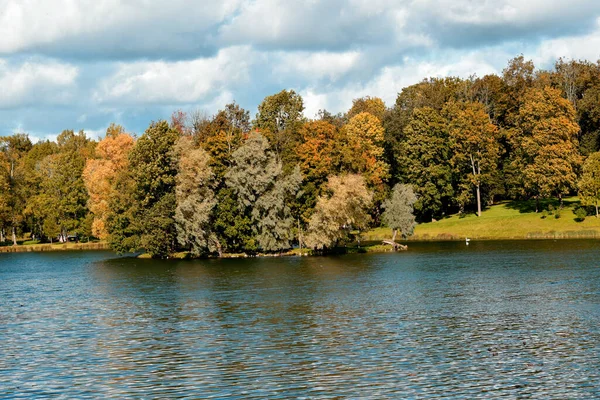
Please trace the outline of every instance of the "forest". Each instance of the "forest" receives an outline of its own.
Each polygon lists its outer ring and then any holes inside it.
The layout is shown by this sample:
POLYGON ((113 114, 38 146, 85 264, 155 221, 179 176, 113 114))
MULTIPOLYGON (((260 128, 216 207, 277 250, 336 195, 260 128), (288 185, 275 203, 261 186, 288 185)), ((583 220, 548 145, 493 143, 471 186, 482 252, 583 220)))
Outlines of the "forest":
POLYGON ((348 243, 371 227, 386 226, 392 235, 410 236, 416 223, 434 221, 455 213, 476 213, 502 199, 559 199, 575 193, 597 217, 600 184, 600 63, 559 59, 552 70, 538 69, 521 55, 509 61, 502 74, 467 78, 428 78, 401 91, 390 108, 378 97, 357 98, 346 113, 333 114, 322 109, 314 119, 304 117, 303 98, 291 89, 264 98, 254 117, 234 102, 213 115, 175 111, 169 121, 154 121, 138 136, 113 123, 98 142, 84 133, 65 129, 55 141, 32 142, 25 132, 0 138, 0 242, 16 245, 18 236, 45 242, 65 241, 69 235, 106 241, 113 250, 122 253, 142 251, 161 259, 183 250, 197 257, 230 253, 278 253, 297 246, 321 251, 348 243))

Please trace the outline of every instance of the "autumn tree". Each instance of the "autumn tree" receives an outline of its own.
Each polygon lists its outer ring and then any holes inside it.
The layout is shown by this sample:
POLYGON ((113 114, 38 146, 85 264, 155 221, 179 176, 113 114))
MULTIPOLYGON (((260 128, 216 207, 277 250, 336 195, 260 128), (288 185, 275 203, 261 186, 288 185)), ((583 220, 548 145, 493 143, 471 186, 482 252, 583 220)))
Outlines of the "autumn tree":
POLYGON ((389 165, 385 162, 383 145, 384 139, 384 129, 379 119, 368 112, 363 112, 350 119, 348 123, 344 128, 345 137, 347 144, 344 149, 344 156, 345 167, 349 172, 363 174, 367 184, 373 187, 381 186, 386 181, 389 176, 389 165))
POLYGON ((497 127, 490 122, 489 116, 481 103, 463 102, 448 105, 445 110, 449 123, 449 132, 452 154, 450 162, 456 173, 458 181, 456 195, 458 202, 462 208, 472 200, 474 187, 477 207, 477 215, 481 217, 481 191, 482 185, 490 185, 494 180, 494 176, 497 172, 499 154, 498 131, 497 127))
POLYGON ((595 206, 596 218, 598 218, 598 212, 600 200, 600 152, 595 152, 588 157, 583 165, 583 172, 578 183, 578 190, 580 199, 582 204, 588 206, 595 206))
POLYGON ((301 142, 297 150, 299 160, 302 172, 308 180, 313 180, 320 183, 325 181, 328 176, 337 170, 340 166, 342 155, 341 143, 342 138, 337 127, 328 122, 319 120, 306 122, 299 130, 301 142))
POLYGON ((106 225, 107 216, 110 211, 109 202, 111 198, 115 195, 115 180, 118 173, 130 167, 128 157, 134 142, 133 137, 125 132, 122 126, 111 124, 107 130, 105 138, 99 142, 96 148, 94 159, 88 159, 83 172, 83 177, 86 189, 89 195, 88 208, 93 213, 94 217, 92 225, 92 235, 104 240, 108 237, 108 231, 106 225))
POLYGON ((232 103, 227 105, 214 116, 206 121, 199 130, 196 139, 197 143, 209 153, 210 157, 210 166, 218 179, 221 181, 226 171, 230 167, 233 153, 242 145, 244 136, 248 134, 250 130, 250 119, 249 112, 235 103, 232 103))
POLYGON ((392 241, 395 241, 398 231, 400 231, 404 239, 413 234, 416 223, 413 206, 417 199, 412 186, 403 184, 396 184, 393 189, 390 197, 383 202, 382 207, 384 211, 382 215, 382 219, 386 226, 393 230, 393 234, 392 241))
POLYGON ((348 118, 350 119, 359 114, 365 112, 370 114, 374 116, 380 120, 378 121, 383 121, 384 115, 386 111, 386 107, 385 104, 381 98, 375 97, 365 96, 365 97, 354 99, 352 106, 348 112, 348 118))
POLYGON ((213 210, 217 201, 213 188, 214 184, 212 170, 209 165, 210 157, 204 149, 195 147, 191 137, 183 136, 179 140, 175 148, 178 160, 175 192, 176 196, 176 206, 174 218, 176 223, 178 243, 196 256, 203 254, 216 252, 222 254, 221 246, 212 225, 213 210))
POLYGON ((338 127, 324 120, 308 121, 299 129, 301 143, 297 149, 299 164, 304 177, 301 197, 297 199, 294 207, 302 219, 307 222, 316 204, 317 198, 321 193, 328 176, 339 173, 342 163, 342 155, 344 143, 343 137, 338 127))
POLYGON ((371 220, 368 210, 372 204, 373 193, 368 190, 365 180, 361 175, 353 175, 333 176, 329 178, 328 185, 329 194, 319 197, 315 211, 310 220, 305 242, 308 248, 319 249, 332 248, 342 240, 348 239, 351 230, 362 230, 367 228, 371 220))
POLYGON ((563 195, 575 187, 577 180, 577 171, 581 164, 581 157, 578 150, 577 136, 579 129, 575 119, 575 112, 568 100, 562 98, 558 90, 547 87, 543 89, 530 89, 526 94, 519 112, 518 126, 520 133, 516 138, 518 142, 515 148, 519 149, 515 159, 522 171, 524 189, 536 199, 536 212, 539 199, 555 195, 561 200, 563 195))
POLYGON ((518 119, 519 109, 521 105, 523 97, 527 91, 533 87, 535 76, 535 68, 534 63, 530 60, 526 60, 522 54, 510 60, 505 68, 502 72, 502 77, 504 84, 504 89, 502 93, 502 102, 504 107, 499 116, 502 125, 506 127, 512 127, 516 125, 518 119))

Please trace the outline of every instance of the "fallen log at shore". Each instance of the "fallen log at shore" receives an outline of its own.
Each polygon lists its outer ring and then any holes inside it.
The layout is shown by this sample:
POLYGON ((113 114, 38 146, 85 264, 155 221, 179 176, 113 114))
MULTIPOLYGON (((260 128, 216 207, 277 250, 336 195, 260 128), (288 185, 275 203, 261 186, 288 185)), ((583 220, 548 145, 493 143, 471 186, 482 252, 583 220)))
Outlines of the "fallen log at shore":
POLYGON ((394 251, 403 251, 407 250, 408 246, 404 245, 403 245, 392 240, 383 240, 382 243, 387 245, 391 245, 393 247, 394 251))

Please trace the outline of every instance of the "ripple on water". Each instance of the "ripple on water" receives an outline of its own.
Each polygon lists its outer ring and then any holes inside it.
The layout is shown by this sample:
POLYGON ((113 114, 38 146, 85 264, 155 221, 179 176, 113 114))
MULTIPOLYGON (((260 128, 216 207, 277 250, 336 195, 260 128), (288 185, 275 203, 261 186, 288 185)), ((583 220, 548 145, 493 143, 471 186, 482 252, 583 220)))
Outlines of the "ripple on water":
POLYGON ((454 244, 414 244, 407 253, 344 257, 168 262, 114 258, 107 253, 81 253, 53 256, 18 254, 0 258, 0 397, 129 398, 347 398, 593 398, 600 397, 600 273, 596 263, 595 242, 575 241, 572 247, 549 247, 543 242, 517 243, 473 243, 467 248, 454 244))

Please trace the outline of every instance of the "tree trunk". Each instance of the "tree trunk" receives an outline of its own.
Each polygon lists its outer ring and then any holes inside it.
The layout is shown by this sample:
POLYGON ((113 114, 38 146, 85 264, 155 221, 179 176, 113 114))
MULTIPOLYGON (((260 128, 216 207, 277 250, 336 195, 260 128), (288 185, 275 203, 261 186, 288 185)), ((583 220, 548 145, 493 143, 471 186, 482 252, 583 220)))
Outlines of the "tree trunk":
POLYGON ((481 199, 480 190, 480 186, 479 183, 476 187, 477 205, 477 213, 478 217, 481 217, 481 199))
POLYGON ((300 223, 299 218, 297 219, 298 229, 298 236, 299 248, 301 251, 302 247, 302 237, 300 223))
POLYGON ((563 201, 562 194, 560 194, 558 195, 559 201, 559 209, 561 209, 562 211, 563 205, 563 201))
POLYGON ((596 218, 598 218, 598 213, 599 215, 598 208, 599 208, 597 203, 595 204, 596 214, 596 218))
POLYGON ((397 234, 397 229, 395 229, 394 228, 393 233, 392 241, 395 242, 397 234))
MULTIPOLYGON (((480 187, 480 183, 478 179, 478 178, 477 179, 476 189, 477 205, 477 216, 480 217, 481 215, 481 202, 480 187)), ((478 164, 476 169, 476 167, 474 158, 472 154, 470 154, 470 158, 474 177, 478 177, 479 177, 481 173, 480 168, 479 162, 476 164, 478 164)))
POLYGON ((13 246, 17 246, 16 229, 13 225, 12 230, 12 232, 13 246))
POLYGON ((216 245, 219 258, 222 258, 222 247, 220 241, 217 239, 215 239, 215 245, 216 245))
POLYGON ((1 230, 0 228, 0 243, 4 244, 3 243, 5 242, 4 229, 3 227, 1 230))
POLYGON ((534 212, 538 213, 539 209, 539 196, 535 196, 535 200, 536 200, 535 205, 536 211, 534 212))

